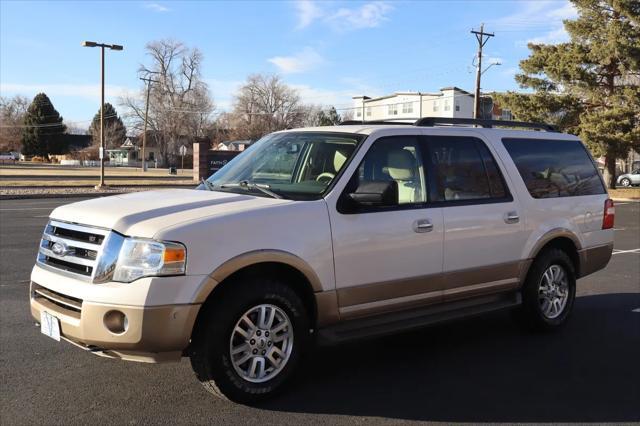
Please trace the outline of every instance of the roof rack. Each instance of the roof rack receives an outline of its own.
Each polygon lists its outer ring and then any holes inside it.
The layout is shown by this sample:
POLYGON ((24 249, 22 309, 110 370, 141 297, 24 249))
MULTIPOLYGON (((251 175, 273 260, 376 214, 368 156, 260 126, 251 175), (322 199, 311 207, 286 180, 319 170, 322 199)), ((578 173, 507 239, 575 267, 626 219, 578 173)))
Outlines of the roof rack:
POLYGON ((385 124, 390 125, 388 124, 395 125, 414 125, 420 118, 397 118, 395 119, 387 119, 366 121, 362 120, 349 120, 341 122, 340 125, 364 125, 362 124, 371 125, 381 125, 385 124))
POLYGON ((341 125, 412 125, 422 127, 432 127, 440 125, 473 125, 485 128, 500 127, 513 127, 526 128, 551 132, 558 132, 558 129, 552 125, 544 123, 537 123, 517 121, 462 118, 434 117, 426 117, 418 119, 406 118, 388 119, 367 121, 361 120, 350 120, 339 123, 341 125), (406 122, 414 119, 414 122, 406 122))
POLYGON ((455 124, 474 125, 485 128, 500 127, 514 127, 527 128, 552 132, 559 132, 555 126, 549 124, 506 120, 475 119, 469 118, 452 118, 426 117, 417 120, 413 125, 424 127, 430 127, 445 124, 457 125, 455 124))

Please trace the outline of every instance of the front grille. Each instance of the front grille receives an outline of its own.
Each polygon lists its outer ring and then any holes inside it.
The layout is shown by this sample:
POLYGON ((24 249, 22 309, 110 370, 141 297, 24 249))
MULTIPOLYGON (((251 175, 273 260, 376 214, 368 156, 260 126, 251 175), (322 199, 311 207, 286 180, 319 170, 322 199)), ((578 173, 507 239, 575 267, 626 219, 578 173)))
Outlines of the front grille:
POLYGON ((81 313, 82 305, 82 300, 74 297, 67 296, 49 289, 43 287, 33 282, 32 287, 32 298, 44 304, 51 304, 60 308, 68 315, 79 318, 81 313))
POLYGON ((97 228, 51 220, 46 227, 40 245, 37 262, 42 265, 62 271, 90 281, 95 271, 98 255, 109 231, 97 228))

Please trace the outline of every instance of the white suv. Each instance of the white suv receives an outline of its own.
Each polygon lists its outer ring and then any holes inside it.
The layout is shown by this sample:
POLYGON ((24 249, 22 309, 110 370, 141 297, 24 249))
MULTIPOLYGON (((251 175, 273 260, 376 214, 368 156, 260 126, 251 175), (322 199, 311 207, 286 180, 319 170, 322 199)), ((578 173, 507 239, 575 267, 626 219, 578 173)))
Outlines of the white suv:
POLYGON ((189 356, 197 376, 212 393, 242 402, 256 401, 277 392, 292 376, 305 350, 315 341, 339 341, 388 333, 502 308, 514 308, 525 325, 547 331, 565 324, 574 302, 577 279, 607 266, 612 252, 614 208, 589 153, 576 137, 552 131, 544 126, 538 131, 495 129, 497 124, 537 127, 527 123, 461 121, 485 127, 460 126, 459 120, 423 119, 414 124, 368 123, 277 132, 264 137, 195 189, 174 189, 113 196, 74 203, 54 209, 45 230, 31 278, 31 312, 44 333, 58 340, 63 339, 99 355, 154 363, 189 356))

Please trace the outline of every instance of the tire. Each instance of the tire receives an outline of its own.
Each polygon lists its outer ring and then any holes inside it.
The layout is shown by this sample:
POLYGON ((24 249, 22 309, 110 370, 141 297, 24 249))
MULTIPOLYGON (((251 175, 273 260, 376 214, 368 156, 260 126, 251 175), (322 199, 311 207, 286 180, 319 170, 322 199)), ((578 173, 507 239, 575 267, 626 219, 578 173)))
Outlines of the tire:
POLYGON ((575 298, 576 286, 575 270, 572 261, 564 251, 554 248, 549 248, 540 253, 533 262, 521 291, 522 295, 522 304, 516 314, 516 318, 528 329, 535 331, 552 331, 558 329, 566 323, 572 310, 575 298), (549 278, 555 283, 551 286, 547 285, 549 278), (550 299, 559 301, 550 303, 550 299), (556 275, 557 270, 562 272, 556 275))
POLYGON ((630 179, 626 178, 623 178, 620 182, 623 187, 632 187, 630 179))
POLYGON ((253 403, 270 398, 283 389, 290 380, 310 340, 310 325, 305 307, 298 295, 288 286, 274 279, 268 278, 246 277, 242 280, 237 280, 218 295, 218 299, 204 306, 193 335, 189 353, 192 367, 198 379, 209 392, 218 397, 241 403, 253 403), (272 326, 260 329, 260 314, 269 320, 273 311, 272 326), (285 363, 277 367, 269 358, 285 363), (247 356, 251 357, 241 365, 237 363, 247 356), (253 323, 253 327, 243 320, 245 316, 253 323), (285 324, 282 330, 267 332, 281 326, 285 324), (249 336, 236 332, 239 327, 249 336), (262 377, 257 377, 270 369, 274 369, 262 377), (251 376, 252 362, 256 376, 251 376), (285 354, 281 358, 275 349, 285 354), (236 349, 243 352, 231 354, 236 349), (290 337, 284 338, 285 333, 290 337), (243 376, 246 369, 248 374, 243 376))

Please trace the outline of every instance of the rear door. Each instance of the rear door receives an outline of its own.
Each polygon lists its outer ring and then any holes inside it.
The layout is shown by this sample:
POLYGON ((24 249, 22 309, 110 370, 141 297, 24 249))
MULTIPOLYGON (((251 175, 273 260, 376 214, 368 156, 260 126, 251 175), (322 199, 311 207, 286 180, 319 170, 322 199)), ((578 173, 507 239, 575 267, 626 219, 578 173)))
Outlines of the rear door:
POLYGON ((433 202, 443 209, 444 223, 444 300, 453 300, 510 289, 518 285, 521 265, 521 254, 526 241, 521 211, 517 202, 512 195, 496 160, 486 143, 479 137, 463 136, 427 136, 428 146, 428 168, 432 177, 431 190, 433 202))

